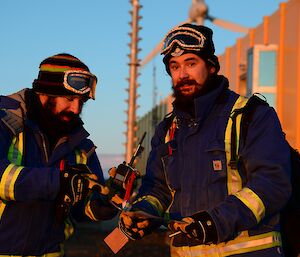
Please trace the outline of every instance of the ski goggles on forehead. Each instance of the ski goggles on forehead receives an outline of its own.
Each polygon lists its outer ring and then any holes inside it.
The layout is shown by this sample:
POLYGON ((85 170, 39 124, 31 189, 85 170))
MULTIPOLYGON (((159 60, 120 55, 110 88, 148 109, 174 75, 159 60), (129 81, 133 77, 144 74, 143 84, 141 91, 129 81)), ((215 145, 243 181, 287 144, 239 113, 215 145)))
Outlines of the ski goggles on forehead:
POLYGON ((63 84, 65 88, 66 89, 76 94, 81 94, 79 95, 87 94, 89 91, 89 97, 93 99, 95 99, 95 92, 97 81, 97 77, 91 73, 86 71, 80 70, 68 70, 64 72, 63 84))
POLYGON ((165 37, 164 40, 163 48, 161 52, 161 54, 167 55, 168 54, 173 50, 174 45, 178 45, 181 49, 186 50, 196 50, 200 51, 204 46, 206 38, 205 38, 203 34, 196 30, 191 28, 185 27, 177 27, 169 32, 165 37))

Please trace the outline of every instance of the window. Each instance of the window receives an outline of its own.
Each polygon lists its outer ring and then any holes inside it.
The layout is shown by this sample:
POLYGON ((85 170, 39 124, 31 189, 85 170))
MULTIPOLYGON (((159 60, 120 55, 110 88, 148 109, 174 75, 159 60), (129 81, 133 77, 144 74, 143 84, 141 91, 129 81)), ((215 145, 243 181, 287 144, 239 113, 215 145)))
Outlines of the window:
POLYGON ((253 48, 249 49, 248 54, 247 63, 248 61, 247 72, 247 97, 255 93, 259 93, 265 96, 269 104, 275 108, 276 108, 277 79, 277 45, 255 45, 253 48))

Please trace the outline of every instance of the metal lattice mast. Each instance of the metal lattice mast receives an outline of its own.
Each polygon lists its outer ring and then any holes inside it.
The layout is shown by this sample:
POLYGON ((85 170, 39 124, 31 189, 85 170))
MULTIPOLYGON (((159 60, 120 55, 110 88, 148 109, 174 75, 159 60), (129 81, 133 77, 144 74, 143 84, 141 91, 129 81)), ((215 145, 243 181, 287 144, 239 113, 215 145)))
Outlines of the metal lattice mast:
POLYGON ((138 35, 139 30, 141 29, 138 24, 141 18, 139 15, 139 10, 142 6, 139 4, 139 0, 131 0, 130 2, 132 5, 132 9, 130 13, 132 17, 132 21, 129 23, 131 26, 131 33, 129 33, 131 40, 129 44, 130 48, 130 52, 129 56, 130 60, 129 65, 129 88, 127 89, 129 97, 126 101, 128 102, 127 119, 126 145, 126 149, 125 158, 126 162, 129 162, 133 154, 136 140, 137 140, 136 135, 137 126, 136 123, 136 112, 137 106, 136 101, 138 96, 137 91, 138 84, 137 83, 138 71, 138 67, 139 63, 138 56, 139 49, 138 48, 138 43, 140 39, 138 35))

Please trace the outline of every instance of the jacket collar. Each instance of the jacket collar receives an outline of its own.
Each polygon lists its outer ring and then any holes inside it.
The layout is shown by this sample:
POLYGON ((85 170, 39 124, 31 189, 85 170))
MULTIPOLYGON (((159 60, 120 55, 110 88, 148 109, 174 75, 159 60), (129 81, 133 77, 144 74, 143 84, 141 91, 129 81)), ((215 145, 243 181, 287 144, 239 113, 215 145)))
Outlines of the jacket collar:
POLYGON ((51 165, 62 158, 67 154, 75 150, 90 134, 81 126, 76 130, 71 133, 67 136, 60 139, 57 144, 52 153, 49 160, 49 165, 51 165))
POLYGON ((215 88, 215 89, 206 94, 199 97, 195 99, 194 103, 195 105, 195 116, 196 120, 199 120, 203 118, 206 118, 212 109, 212 108, 216 103, 223 95, 225 90, 228 89, 229 83, 228 84, 228 79, 223 76, 218 76, 219 79, 215 83, 219 83, 215 88))

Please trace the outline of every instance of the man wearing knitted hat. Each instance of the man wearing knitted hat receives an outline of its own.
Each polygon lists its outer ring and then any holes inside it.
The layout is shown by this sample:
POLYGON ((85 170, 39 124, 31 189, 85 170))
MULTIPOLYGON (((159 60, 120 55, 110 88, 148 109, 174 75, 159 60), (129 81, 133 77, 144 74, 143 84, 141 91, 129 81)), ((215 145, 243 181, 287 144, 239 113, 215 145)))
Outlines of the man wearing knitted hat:
POLYGON ((74 232, 70 217, 80 220, 87 218, 96 221, 102 219, 111 219, 118 211, 107 201, 108 188, 103 186, 104 180, 100 164, 95 151, 95 147, 83 125, 80 114, 85 102, 90 99, 95 99, 95 91, 97 80, 96 76, 91 73, 86 65, 77 58, 68 54, 59 54, 50 57, 41 62, 38 78, 34 80, 32 89, 26 89, 8 96, 0 96, 0 227, 0 256, 44 256, 63 257, 64 253, 62 243, 74 232))
POLYGON ((171 257, 184 256, 194 257, 207 256, 282 256, 279 222, 279 211, 288 201, 291 190, 289 178, 290 168, 289 157, 289 149, 275 111, 257 97, 244 98, 229 89, 229 81, 223 76, 217 74, 220 68, 212 38, 212 30, 204 26, 184 24, 171 30, 165 37, 162 52, 166 70, 171 77, 174 99, 173 110, 157 127, 151 143, 152 149, 150 153, 144 178, 136 201, 129 212, 122 212, 119 221, 119 227, 129 238, 138 239, 164 223, 171 231, 171 257), (257 108, 252 109, 252 115, 243 113, 243 107, 250 109, 255 100, 257 108))

